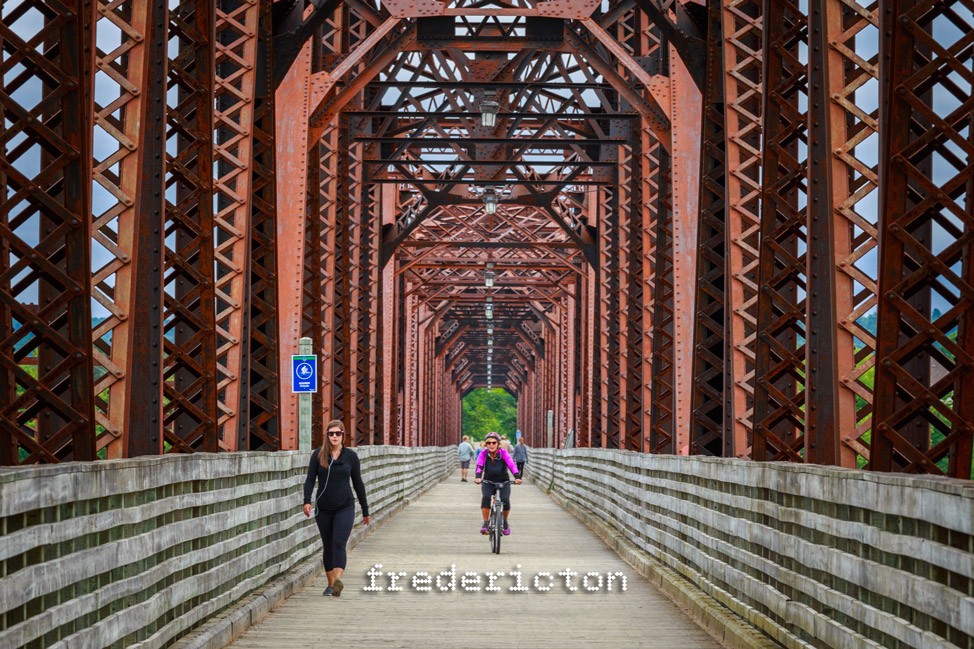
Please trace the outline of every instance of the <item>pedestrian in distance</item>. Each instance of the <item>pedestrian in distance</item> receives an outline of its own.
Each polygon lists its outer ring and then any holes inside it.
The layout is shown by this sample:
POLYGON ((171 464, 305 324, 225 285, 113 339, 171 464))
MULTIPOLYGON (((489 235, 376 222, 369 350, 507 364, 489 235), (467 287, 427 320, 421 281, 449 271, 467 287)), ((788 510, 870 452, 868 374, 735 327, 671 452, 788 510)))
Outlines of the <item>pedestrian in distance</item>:
POLYGON ((358 455, 343 444, 346 431, 343 422, 333 419, 326 425, 326 435, 321 447, 313 451, 310 459, 307 477, 304 486, 304 514, 310 518, 313 509, 323 546, 322 560, 329 585, 322 594, 340 597, 344 586, 342 578, 347 562, 346 545, 354 523, 355 503, 352 492, 353 488, 362 511, 362 523, 367 526, 370 521, 367 499, 358 455), (317 495, 312 506, 311 494, 316 480, 318 485, 317 495))
POLYGON ((523 436, 518 438, 517 443, 514 448, 513 457, 515 463, 518 469, 518 473, 523 477, 524 473, 524 467, 528 460, 527 446, 524 443, 523 436))
MULTIPOLYGON (((491 483, 506 483, 511 479, 507 471, 513 472, 514 484, 521 484, 521 477, 510 455, 500 447, 501 436, 495 432, 488 432, 484 441, 486 450, 478 459, 475 472, 475 483, 482 484, 482 495, 481 508, 483 524, 480 530, 481 534, 488 534, 488 519, 490 512, 491 497, 494 491, 494 484, 481 483, 485 480, 491 483)), ((510 535, 511 531, 508 520, 511 507, 510 500, 510 484, 505 484, 500 491, 500 498, 503 504, 504 527, 502 532, 505 536, 510 535)))
POLYGON ((471 461, 474 457, 475 453, 474 449, 469 440, 469 436, 464 435, 461 442, 458 446, 457 451, 461 469, 461 482, 467 482, 468 469, 471 461))

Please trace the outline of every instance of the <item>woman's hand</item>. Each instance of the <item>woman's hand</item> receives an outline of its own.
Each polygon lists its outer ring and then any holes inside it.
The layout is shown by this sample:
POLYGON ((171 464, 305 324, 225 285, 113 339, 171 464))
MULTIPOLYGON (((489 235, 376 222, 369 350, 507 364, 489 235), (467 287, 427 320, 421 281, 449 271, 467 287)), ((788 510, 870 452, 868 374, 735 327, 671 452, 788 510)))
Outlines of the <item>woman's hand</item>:
POLYGON ((522 480, 519 478, 514 480, 515 484, 519 485, 522 484, 522 480))
POLYGON ((482 479, 480 478, 475 478, 474 482, 476 483, 474 484, 480 484, 482 483, 482 479))
POLYGON ((303 505, 303 510, 304 514, 307 518, 311 516, 312 509, 312 505, 307 503, 303 505))
POLYGON ((363 526, 368 526, 370 523, 370 516, 365 516, 362 518, 362 522, 363 526))

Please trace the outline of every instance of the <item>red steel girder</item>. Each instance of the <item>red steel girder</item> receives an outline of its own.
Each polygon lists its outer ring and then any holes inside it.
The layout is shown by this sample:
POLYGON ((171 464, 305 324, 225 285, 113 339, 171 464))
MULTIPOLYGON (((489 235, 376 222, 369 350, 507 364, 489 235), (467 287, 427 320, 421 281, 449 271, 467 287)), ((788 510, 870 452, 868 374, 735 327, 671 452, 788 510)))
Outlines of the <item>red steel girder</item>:
POLYGON ((762 81, 763 6, 761 0, 731 0, 723 4, 722 14, 726 149, 727 168, 726 181, 727 209, 726 245, 728 253, 726 263, 730 365, 732 397, 726 417, 730 422, 724 434, 731 437, 728 444, 734 457, 749 457, 751 450, 755 372, 755 346, 757 331, 758 272, 761 204, 762 124, 764 87, 762 81))
POLYGON ((109 314, 94 327, 92 336, 96 376, 101 375, 95 384, 97 422, 104 430, 97 443, 107 459, 162 453, 163 279, 162 275, 164 238, 160 224, 164 222, 164 147, 166 72, 166 3, 156 0, 152 2, 132 1, 119 6, 101 2, 96 30, 106 23, 119 27, 119 46, 109 50, 95 49, 99 68, 111 72, 101 78, 114 92, 100 94, 115 98, 102 106, 96 94, 95 125, 110 138, 106 157, 94 160, 93 181, 110 195, 112 200, 99 200, 102 210, 95 206, 92 225, 92 296, 109 314))
POLYGON ((213 72, 215 15, 213 4, 204 0, 185 0, 169 13, 169 36, 180 44, 180 56, 170 61, 166 140, 176 142, 175 150, 166 154, 166 224, 164 318, 165 349, 164 362, 164 440, 174 452, 218 451, 217 351, 214 252, 214 151, 212 146, 214 78, 213 72))
POLYGON ((731 382, 727 363, 730 353, 727 319, 725 270, 726 264, 726 159, 723 105, 724 101, 721 7, 717 2, 708 5, 708 23, 706 33, 706 76, 704 86, 704 116, 702 128, 702 150, 700 224, 696 268, 698 288, 696 299, 693 366, 694 378, 691 411, 690 454, 731 456, 732 427, 725 414, 733 412, 728 401, 731 382))
POLYGON ((972 55, 970 13, 956 13, 954 2, 910 1, 885 5, 880 15, 882 63, 881 94, 879 310, 872 442, 870 467, 879 470, 945 474, 970 480, 974 442, 974 357, 974 265, 970 254, 974 228, 972 119, 974 99, 970 91, 972 55))
POLYGON ((244 364, 244 330, 246 314, 245 293, 248 280, 246 259, 251 225, 251 191, 254 138, 258 38, 261 4, 236 0, 216 2, 214 116, 214 160, 217 171, 214 180, 216 211, 214 219, 216 225, 215 248, 216 278, 217 385, 220 413, 217 425, 222 449, 237 450, 241 409, 241 380, 244 364))
POLYGON ((249 196, 245 198, 250 206, 250 228, 246 258, 249 265, 245 301, 247 315, 243 325, 244 352, 240 378, 241 410, 237 430, 237 450, 281 450, 280 407, 281 403, 279 365, 277 291, 277 228, 274 88, 270 76, 273 53, 270 41, 271 0, 260 0, 260 16, 258 22, 258 41, 253 63, 245 63, 256 67, 252 129, 249 196))
POLYGON ((761 235, 758 312, 755 370, 756 378, 752 459, 800 461, 804 446, 806 397, 805 361, 807 332, 806 295, 808 288, 806 262, 807 132, 807 116, 801 105, 801 96, 808 93, 808 70, 798 59, 799 48, 807 41, 807 17, 792 0, 764 0, 764 80, 767 90, 765 97, 761 235))
POLYGON ((0 107, 5 122, 0 131, 4 146, 0 164, 0 374, 0 464, 94 460, 96 447, 91 332, 91 243, 94 61, 94 3, 90 0, 66 2, 26 2, 8 11, 0 25, 4 69, 0 107))

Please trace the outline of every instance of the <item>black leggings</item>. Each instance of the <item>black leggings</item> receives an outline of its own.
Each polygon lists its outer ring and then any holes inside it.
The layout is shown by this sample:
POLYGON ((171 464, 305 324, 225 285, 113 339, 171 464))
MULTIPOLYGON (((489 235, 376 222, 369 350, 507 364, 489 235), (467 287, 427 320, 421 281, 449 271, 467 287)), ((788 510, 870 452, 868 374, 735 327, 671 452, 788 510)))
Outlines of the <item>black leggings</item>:
MULTIPOLYGON (((482 499, 481 508, 486 509, 490 507, 491 497, 495 488, 495 485, 484 482, 482 485, 482 499)), ((500 497, 503 503, 503 511, 509 511, 511 507, 510 502, 511 484, 507 484, 500 489, 500 497)))
POLYGON ((323 544, 323 554, 322 558, 325 571, 330 571, 336 568, 345 569, 347 560, 346 545, 352 529, 354 521, 355 508, 353 506, 336 512, 318 511, 315 518, 323 544))

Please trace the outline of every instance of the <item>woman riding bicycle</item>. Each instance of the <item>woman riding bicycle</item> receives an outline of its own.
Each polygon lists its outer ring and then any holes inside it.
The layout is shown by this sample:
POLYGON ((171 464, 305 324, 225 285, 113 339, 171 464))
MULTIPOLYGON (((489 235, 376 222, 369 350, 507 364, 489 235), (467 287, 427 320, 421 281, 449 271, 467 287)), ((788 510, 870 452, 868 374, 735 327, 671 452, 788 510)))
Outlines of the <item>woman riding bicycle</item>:
MULTIPOLYGON (((489 432, 485 437, 486 451, 479 456, 475 471, 475 483, 480 484, 484 481, 495 483, 502 483, 509 480, 508 469, 513 474, 515 484, 521 484, 520 475, 516 465, 508 452, 500 447, 501 436, 495 432, 489 432)), ((483 519, 483 525, 480 530, 481 534, 487 534, 491 499, 494 489, 494 484, 483 483, 482 488, 482 496, 481 507, 483 519)), ((509 536, 511 532, 508 522, 510 507, 510 485, 506 484, 501 488, 500 495, 503 506, 504 525, 503 534, 509 536)))

